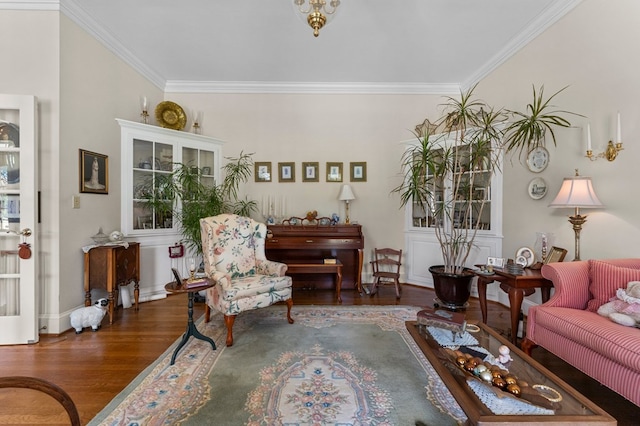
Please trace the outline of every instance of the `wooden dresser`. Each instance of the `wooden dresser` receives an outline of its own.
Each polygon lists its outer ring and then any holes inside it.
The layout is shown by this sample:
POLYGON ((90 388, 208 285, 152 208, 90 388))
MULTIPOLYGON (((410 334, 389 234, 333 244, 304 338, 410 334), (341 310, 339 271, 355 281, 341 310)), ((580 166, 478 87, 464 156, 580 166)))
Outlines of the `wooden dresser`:
MULTIPOLYGON (((362 293, 361 274, 363 263, 364 238, 361 225, 268 225, 268 235, 266 241, 266 254, 268 259, 285 263, 289 261, 320 260, 327 258, 337 258, 342 264, 342 288, 354 288, 362 293)), ((333 279, 330 275, 323 277, 311 277, 305 276, 303 282, 300 276, 292 275, 294 287, 316 287, 333 286, 333 279)))

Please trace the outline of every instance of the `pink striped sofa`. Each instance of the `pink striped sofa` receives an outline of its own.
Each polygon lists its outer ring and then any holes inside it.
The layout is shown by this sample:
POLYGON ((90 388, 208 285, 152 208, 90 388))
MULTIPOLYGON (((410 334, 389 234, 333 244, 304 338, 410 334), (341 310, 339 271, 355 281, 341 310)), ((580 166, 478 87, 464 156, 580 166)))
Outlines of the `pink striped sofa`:
POLYGON ((640 329, 622 326, 596 313, 598 307, 614 296, 617 288, 626 288, 627 282, 640 280, 640 259, 609 259, 546 264, 542 267, 542 275, 554 283, 555 292, 547 303, 529 308, 527 320, 527 334, 522 346, 523 350, 530 354, 533 348, 538 345, 546 349, 634 403, 640 407, 640 329))

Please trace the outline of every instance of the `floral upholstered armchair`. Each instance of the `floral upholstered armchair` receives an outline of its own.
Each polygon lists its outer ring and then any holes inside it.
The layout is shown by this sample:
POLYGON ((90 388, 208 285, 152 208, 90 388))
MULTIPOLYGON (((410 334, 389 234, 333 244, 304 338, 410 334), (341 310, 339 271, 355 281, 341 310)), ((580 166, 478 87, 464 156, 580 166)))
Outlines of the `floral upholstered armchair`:
POLYGON ((210 321, 210 309, 212 308, 223 313, 227 331, 226 345, 230 347, 233 343, 232 329, 236 315, 242 312, 270 306, 275 303, 284 301, 287 305, 287 320, 291 325, 294 321, 291 316, 292 300, 292 279, 284 275, 288 265, 267 260, 265 254, 266 225, 249 218, 231 214, 224 214, 200 220, 204 266, 206 275, 217 284, 206 291, 205 323, 210 321))

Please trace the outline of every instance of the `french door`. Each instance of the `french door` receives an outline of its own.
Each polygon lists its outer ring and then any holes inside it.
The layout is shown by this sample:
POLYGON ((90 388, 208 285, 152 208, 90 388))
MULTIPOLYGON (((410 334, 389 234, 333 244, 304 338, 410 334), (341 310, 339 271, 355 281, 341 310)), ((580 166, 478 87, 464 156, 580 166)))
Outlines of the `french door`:
POLYGON ((36 230, 37 167, 36 156, 36 100, 34 96, 18 95, 0 95, 0 345, 34 343, 38 341, 38 297, 35 284, 37 259, 36 230))

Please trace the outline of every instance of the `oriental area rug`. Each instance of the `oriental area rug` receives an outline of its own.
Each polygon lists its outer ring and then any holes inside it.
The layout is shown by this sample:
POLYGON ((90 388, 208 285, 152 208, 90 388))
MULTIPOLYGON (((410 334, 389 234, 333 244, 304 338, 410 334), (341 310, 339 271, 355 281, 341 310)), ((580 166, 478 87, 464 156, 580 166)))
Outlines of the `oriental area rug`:
POLYGON ((174 365, 169 365, 175 345, 144 371, 88 424, 93 425, 287 425, 373 425, 380 426, 425 424, 430 425, 452 425, 464 423, 466 417, 405 328, 405 320, 415 320, 420 307, 398 306, 293 306, 292 315, 296 324, 286 322, 286 307, 278 305, 239 314, 234 325, 234 346, 224 346, 226 331, 221 314, 213 315, 210 323, 198 322, 198 329, 215 341, 218 348, 214 351, 208 342, 191 338, 178 355, 174 365))

